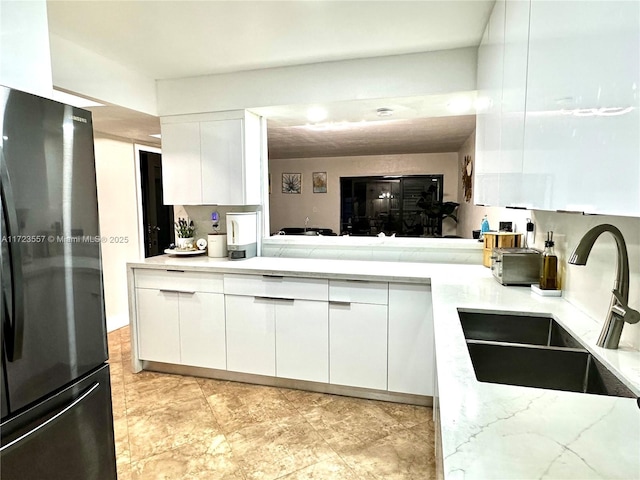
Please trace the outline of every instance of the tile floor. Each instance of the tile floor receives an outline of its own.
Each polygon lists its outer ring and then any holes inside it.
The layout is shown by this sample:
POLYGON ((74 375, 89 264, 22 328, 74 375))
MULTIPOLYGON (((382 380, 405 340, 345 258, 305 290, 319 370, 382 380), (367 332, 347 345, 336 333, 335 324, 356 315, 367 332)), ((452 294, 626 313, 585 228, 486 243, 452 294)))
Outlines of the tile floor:
POLYGON ((308 479, 371 480, 435 479, 434 434, 431 408, 413 406, 239 383, 148 372, 131 374, 129 332, 126 327, 109 333, 109 342, 118 474, 119 480, 181 479, 198 480, 308 479))

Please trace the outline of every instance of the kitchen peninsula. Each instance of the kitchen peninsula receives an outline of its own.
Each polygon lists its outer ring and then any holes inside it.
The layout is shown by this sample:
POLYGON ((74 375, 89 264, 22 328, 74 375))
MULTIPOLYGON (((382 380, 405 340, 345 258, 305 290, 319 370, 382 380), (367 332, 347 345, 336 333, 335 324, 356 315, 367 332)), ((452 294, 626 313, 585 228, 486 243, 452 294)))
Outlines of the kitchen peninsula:
MULTIPOLYGON (((349 360, 340 349, 334 352, 337 365, 320 365, 325 379, 340 378, 337 383, 350 386, 346 394, 376 394, 379 399, 395 392, 426 388, 420 393, 398 395, 401 401, 433 399, 441 441, 438 451, 440 473, 447 478, 635 478, 640 470, 640 411, 635 399, 483 383, 476 380, 458 317, 458 309, 533 312, 550 315, 570 332, 636 394, 640 394, 640 353, 631 349, 605 350, 595 346, 601 324, 582 313, 562 298, 537 297, 526 287, 503 287, 494 280, 489 270, 479 265, 322 260, 260 257, 236 262, 203 258, 179 258, 162 256, 128 264, 132 332, 132 353, 134 370, 157 367, 172 372, 168 365, 145 361, 140 351, 147 334, 138 323, 141 305, 137 303, 137 290, 149 288, 136 282, 138 277, 149 279, 148 274, 166 275, 176 271, 213 279, 222 296, 227 296, 227 275, 231 280, 229 294, 236 296, 254 281, 272 287, 262 295, 276 304, 276 326, 280 321, 277 309, 280 300, 276 285, 291 280, 286 295, 314 295, 315 282, 334 282, 335 308, 344 310, 348 303, 380 307, 388 313, 388 351, 376 344, 382 354, 388 354, 388 367, 383 376, 376 369, 385 369, 385 361, 350 380, 340 376, 345 372, 330 370, 333 366, 348 365, 349 360), (409 369, 424 367, 435 375, 424 385, 424 374, 397 388, 393 382, 403 380, 402 369, 394 368, 393 336, 409 333, 394 330, 395 318, 410 318, 409 327, 420 333, 416 338, 428 345, 430 338, 416 321, 433 322, 433 349, 422 350, 417 361, 400 365, 409 369), (413 303, 399 313, 393 311, 405 295, 416 295, 425 302, 419 310, 413 303), (351 290, 359 291, 360 301, 339 298, 351 290)), ((226 308, 227 349, 227 369, 232 370, 231 361, 246 371, 252 368, 233 345, 237 341, 230 313, 239 311, 226 308)), ((372 313, 360 316, 363 322, 371 321, 371 327, 357 332, 343 330, 342 339, 325 335, 331 348, 348 337, 356 340, 373 334, 376 316, 372 313)), ((178 309, 182 294, 188 298, 199 286, 175 281, 171 287, 178 309)), ((291 365, 290 357, 278 358, 278 349, 269 347, 267 355, 275 365, 291 365)), ((244 381, 267 381, 276 375, 264 372, 243 377, 244 381)), ((263 346, 254 343, 246 355, 247 359, 259 354, 263 346)), ((298 387, 323 385, 322 379, 298 383, 298 387)), ((200 370, 200 374, 210 374, 211 370, 200 370)), ((252 342, 259 337, 247 335, 252 342)))

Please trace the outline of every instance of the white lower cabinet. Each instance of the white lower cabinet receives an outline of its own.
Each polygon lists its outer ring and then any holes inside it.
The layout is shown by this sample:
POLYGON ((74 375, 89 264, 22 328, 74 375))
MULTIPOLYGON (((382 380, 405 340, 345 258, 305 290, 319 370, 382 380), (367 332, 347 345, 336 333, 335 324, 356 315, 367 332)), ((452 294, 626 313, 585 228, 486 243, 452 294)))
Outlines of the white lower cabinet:
POLYGON ((135 270, 135 361, 150 361, 225 370, 234 372, 424 396, 433 396, 434 366, 434 342, 430 285, 395 283, 349 279, 326 279, 250 274, 222 274, 155 269, 135 270))
POLYGON ((328 320, 327 303, 322 301, 234 295, 226 295, 228 369, 232 371, 327 383, 328 379, 328 320))
POLYGON ((327 383, 329 379, 329 342, 328 305, 326 301, 297 300, 274 300, 276 307, 275 312, 276 334, 276 373, 278 377, 327 383))
POLYGON ((143 360, 157 361, 171 363, 180 363, 179 324, 179 294, 175 292, 167 292, 156 289, 136 289, 138 313, 138 339, 139 357, 143 360))
POLYGON ((226 369, 225 315, 224 308, 224 294, 197 292, 191 295, 180 293, 180 341, 181 363, 186 365, 219 369, 226 369))
POLYGON ((329 380, 331 384, 351 386, 383 390, 387 390, 387 306, 383 305, 330 301, 329 305, 330 339, 330 373, 329 380))
POLYGON ((275 376, 275 305, 273 299, 259 297, 235 295, 225 295, 225 305, 227 321, 227 368, 232 371, 262 375, 275 376))
POLYGON ((417 284, 398 284, 390 283, 389 288, 389 304, 388 308, 389 320, 388 347, 388 390, 394 392, 433 396, 434 372, 433 360, 434 356, 434 342, 432 300, 430 286, 417 284))
POLYGON ((182 292, 167 290, 138 288, 136 292, 138 308, 138 333, 139 355, 141 359, 146 360, 220 369, 226 369, 224 300, 222 294, 202 292, 182 292))

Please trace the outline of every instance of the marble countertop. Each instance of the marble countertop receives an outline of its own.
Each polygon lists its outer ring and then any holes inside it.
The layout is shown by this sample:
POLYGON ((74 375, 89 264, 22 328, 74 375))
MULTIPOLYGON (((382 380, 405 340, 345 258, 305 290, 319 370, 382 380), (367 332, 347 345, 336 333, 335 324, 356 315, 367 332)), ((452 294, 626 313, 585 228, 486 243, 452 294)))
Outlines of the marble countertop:
POLYGON ((147 268, 179 268, 196 271, 200 270, 224 273, 252 273, 270 275, 283 275, 318 278, 336 278, 347 277, 368 280, 395 281, 428 283, 433 275, 433 265, 416 263, 361 261, 357 260, 306 259, 275 257, 255 257, 250 259, 233 261, 225 258, 210 258, 205 255, 189 257, 183 257, 166 255, 148 258, 141 262, 127 264, 131 266, 143 266, 147 268))
POLYGON ((640 410, 635 399, 613 397, 484 383, 476 381, 457 313, 458 308, 541 313, 551 315, 586 346, 592 354, 612 369, 636 394, 640 394, 640 352, 624 346, 617 350, 608 350, 595 346, 602 325, 581 312, 564 299, 538 296, 525 287, 506 287, 498 284, 491 276, 488 269, 474 270, 467 266, 452 265, 448 274, 432 278, 432 284, 443 464, 445 479, 543 479, 640 478, 640 410))
POLYGON ((442 439, 443 470, 446 479, 611 478, 640 478, 640 410, 635 399, 611 397, 478 382, 475 377, 458 317, 458 308, 540 313, 552 316, 583 343, 594 356, 611 368, 624 383, 640 396, 640 352, 623 345, 617 350, 608 350, 595 346, 601 324, 584 314, 564 299, 538 296, 525 287, 505 287, 496 282, 487 268, 477 265, 355 261, 260 257, 241 261, 200 257, 173 257, 165 255, 130 264, 129 267, 174 268, 232 273, 280 274, 337 278, 346 275, 363 279, 416 282, 430 282, 432 286, 439 410, 442 439))

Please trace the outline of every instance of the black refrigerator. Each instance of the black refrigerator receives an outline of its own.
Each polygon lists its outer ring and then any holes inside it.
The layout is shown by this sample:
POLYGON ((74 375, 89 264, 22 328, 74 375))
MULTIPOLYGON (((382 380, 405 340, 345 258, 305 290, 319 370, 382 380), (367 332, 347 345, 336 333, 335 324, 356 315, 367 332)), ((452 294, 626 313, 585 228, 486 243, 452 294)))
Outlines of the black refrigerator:
POLYGON ((90 112, 12 89, 0 86, 0 161, 1 195, 0 259, 2 339, 0 450, 0 479, 5 480, 110 480, 116 478, 114 439, 101 265, 92 123, 90 112))

